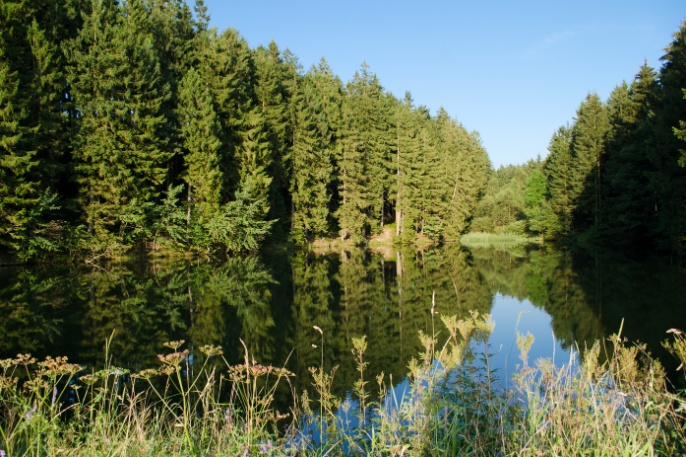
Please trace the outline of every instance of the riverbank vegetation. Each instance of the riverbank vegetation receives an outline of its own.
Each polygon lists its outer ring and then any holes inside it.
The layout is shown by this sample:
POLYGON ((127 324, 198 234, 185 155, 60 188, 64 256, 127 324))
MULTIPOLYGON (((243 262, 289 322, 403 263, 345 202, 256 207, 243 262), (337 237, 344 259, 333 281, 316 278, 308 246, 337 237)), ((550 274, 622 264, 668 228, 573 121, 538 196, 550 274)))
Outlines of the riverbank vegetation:
MULTIPOLYGON (((258 364, 245 349, 244 363, 228 365, 220 347, 208 345, 188 351, 182 341, 168 342, 156 365, 133 373, 106 362, 103 369, 85 369, 62 358, 47 358, 40 362, 26 354, 0 361, 0 406, 3 420, 0 426, 0 450, 8 457, 30 456, 133 455, 143 456, 328 455, 473 455, 477 456, 602 455, 682 455, 686 441, 683 412, 684 400, 668 391, 660 364, 651 359, 642 346, 627 344, 620 334, 597 343, 578 361, 574 352, 568 363, 558 367, 545 360, 530 362, 527 355, 534 338, 530 335, 517 335, 521 363, 519 371, 508 384, 488 367, 489 353, 485 343, 492 326, 476 312, 469 319, 431 315, 435 334, 420 334, 423 349, 411 362, 405 380, 389 378, 382 373, 372 378, 367 371, 367 338, 354 338, 351 357, 357 366, 358 378, 348 387, 346 399, 338 397, 330 390, 337 369, 323 369, 328 335, 315 326, 311 335, 321 354, 321 361, 310 369, 311 388, 297 393, 288 381, 295 375, 286 369, 258 364), (280 410, 274 398, 284 393, 290 397, 290 410, 280 410)), ((674 341, 665 343, 679 357, 685 356, 683 334, 676 332, 674 341)))
POLYGON ((546 157, 522 165, 502 167, 492 173, 485 192, 475 212, 471 227, 475 231, 521 235, 529 233, 574 243, 591 244, 643 251, 657 250, 682 253, 686 239, 686 141, 686 22, 675 34, 664 55, 662 67, 657 71, 646 64, 642 65, 633 80, 617 86, 605 102, 592 92, 581 103, 572 122, 560 127, 552 136, 546 157))
POLYGON ((136 249, 157 253, 175 251, 198 253, 255 251, 268 239, 304 243, 319 237, 340 237, 358 243, 375 235, 393 221, 402 240, 411 241, 419 234, 434 240, 456 239, 465 228, 485 183, 490 164, 476 132, 469 132, 443 109, 433 115, 406 94, 399 99, 385 90, 369 66, 363 63, 350 82, 341 82, 324 60, 304 72, 294 55, 273 43, 252 49, 236 30, 210 30, 208 10, 200 0, 189 6, 185 0, 152 1, 62 0, 49 3, 31 0, 1 2, 0 48, 0 242, 8 262, 57 253, 111 259, 136 249))

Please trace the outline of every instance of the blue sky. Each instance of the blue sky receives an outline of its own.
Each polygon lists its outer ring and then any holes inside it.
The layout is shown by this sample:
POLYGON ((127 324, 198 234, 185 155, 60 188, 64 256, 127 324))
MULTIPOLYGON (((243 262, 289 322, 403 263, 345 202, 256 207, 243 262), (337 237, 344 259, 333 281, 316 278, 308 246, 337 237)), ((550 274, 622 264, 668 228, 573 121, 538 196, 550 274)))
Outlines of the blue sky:
POLYGON ((247 1, 205 0, 212 18, 212 25, 220 31, 232 26, 246 39, 252 48, 267 44, 273 39, 281 50, 288 48, 296 55, 305 71, 325 57, 336 74, 346 83, 365 61, 385 88, 400 99, 409 90, 417 105, 426 105, 434 113, 442 106, 469 130, 478 132, 494 166, 522 163, 539 155, 545 158, 550 137, 559 126, 572 121, 576 110, 588 92, 597 92, 605 101, 613 88, 625 81, 631 81, 645 60, 657 70, 665 48, 686 17, 686 0, 565 1, 552 0, 530 1, 397 1, 351 0, 342 2, 316 1, 247 1))

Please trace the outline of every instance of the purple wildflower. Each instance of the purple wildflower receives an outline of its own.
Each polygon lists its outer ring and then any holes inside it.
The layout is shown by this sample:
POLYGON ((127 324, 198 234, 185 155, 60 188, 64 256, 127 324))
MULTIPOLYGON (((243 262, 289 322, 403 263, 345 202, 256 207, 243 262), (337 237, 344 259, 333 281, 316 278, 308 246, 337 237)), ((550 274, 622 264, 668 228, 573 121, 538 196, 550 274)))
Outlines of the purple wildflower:
POLYGON ((5 457, 6 455, 4 450, 0 449, 0 457, 5 457))
POLYGON ((266 454, 268 453, 270 448, 271 448, 271 440, 268 440, 266 444, 262 444, 260 448, 260 453, 262 454, 266 454))
MULTIPOLYGON (((29 421, 37 410, 37 406, 34 404, 33 408, 27 412, 25 414, 25 419, 29 421)), ((0 457, 5 457, 2 455, 0 455, 0 457)))

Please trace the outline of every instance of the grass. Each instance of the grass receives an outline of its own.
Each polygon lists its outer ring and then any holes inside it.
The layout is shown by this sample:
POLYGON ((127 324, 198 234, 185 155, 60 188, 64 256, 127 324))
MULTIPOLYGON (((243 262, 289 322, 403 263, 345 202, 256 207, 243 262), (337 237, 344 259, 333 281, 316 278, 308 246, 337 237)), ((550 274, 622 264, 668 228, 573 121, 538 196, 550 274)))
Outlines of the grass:
POLYGON ((498 234, 475 232, 471 232, 461 236, 460 243, 468 247, 491 247, 503 249, 530 244, 540 244, 541 240, 540 237, 536 237, 512 234, 498 234))
MULTIPOLYGON (((261 365, 246 355, 240 365, 228 365, 219 347, 203 346, 195 357, 199 365, 191 366, 183 341, 168 342, 157 366, 133 374, 107 363, 104 370, 88 374, 64 358, 37 361, 27 354, 0 361, 0 455, 7 456, 335 456, 342 455, 399 456, 452 455, 483 456, 626 456, 684 455, 686 438, 683 413, 686 408, 685 397, 669 392, 661 366, 649 357, 644 346, 629 344, 618 334, 586 351, 582 361, 574 354, 562 368, 544 360, 529 364, 528 353, 534 338, 518 335, 521 365, 512 389, 505 390, 490 367, 487 341, 491 326, 488 318, 474 314, 467 321, 431 313, 432 333, 419 335, 424 350, 408 364, 407 391, 400 395, 395 389, 398 380, 367 372, 365 337, 354 338, 352 352, 359 375, 345 400, 334 397, 331 387, 337 370, 323 371, 326 336, 319 328, 320 366, 311 368, 313 393, 291 391, 293 406, 288 414, 276 410, 273 399, 278 388, 290 389, 291 372, 283 368, 261 365)), ((685 335, 675 330, 673 341, 665 344, 679 357, 686 356, 685 335)))

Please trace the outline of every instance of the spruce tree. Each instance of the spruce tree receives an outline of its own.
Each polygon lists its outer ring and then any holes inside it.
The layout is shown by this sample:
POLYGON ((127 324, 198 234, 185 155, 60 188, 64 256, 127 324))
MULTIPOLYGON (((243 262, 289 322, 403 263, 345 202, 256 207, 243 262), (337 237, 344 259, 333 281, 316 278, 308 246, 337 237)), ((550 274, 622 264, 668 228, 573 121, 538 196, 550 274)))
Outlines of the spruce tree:
POLYGON ((682 248, 686 233, 686 170, 684 156, 680 151, 685 148, 682 139, 682 123, 686 118, 686 100, 683 95, 686 87, 686 20, 674 35, 673 40, 666 49, 666 53, 662 58, 663 64, 659 74, 660 87, 655 105, 654 134, 654 144, 649 149, 649 159, 654 170, 650 177, 651 187, 656 195, 656 217, 658 221, 655 236, 667 247, 682 248))
POLYGON ((577 197, 580 190, 574 177, 574 165, 571 146, 572 136, 572 128, 568 124, 559 128, 552 137, 548 149, 549 153, 543 165, 543 171, 547 181, 547 185, 550 195, 549 200, 552 211, 556 215, 556 220, 551 230, 553 235, 568 235, 572 229, 573 215, 577 197))
POLYGON ((327 235, 331 227, 332 187, 334 181, 334 169, 338 154, 338 131, 340 122, 341 96, 342 86, 340 80, 334 76, 326 61, 322 59, 318 66, 311 69, 303 78, 297 106, 293 150, 291 158, 291 184, 290 188, 293 204, 291 237, 297 241, 311 241, 314 237, 327 235))
MULTIPOLYGON (((126 224, 121 219, 131 212, 143 210, 161 197, 169 160, 172 155, 163 133, 166 125, 163 113, 164 102, 169 98, 169 86, 162 78, 146 10, 140 1, 132 0, 120 9, 115 2, 93 0, 91 14, 87 17, 83 28, 73 47, 71 77, 76 104, 80 115, 74 157, 80 188, 79 198, 89 233, 95 237, 95 248, 109 250, 128 245, 131 241, 126 224)), ((140 219, 136 224, 140 230, 147 223, 140 219)))
POLYGON ((285 236, 289 228, 288 187, 289 187, 288 162, 293 145, 293 98, 296 94, 299 66, 295 58, 284 59, 276 43, 272 41, 267 48, 259 47, 254 53, 256 76, 255 95, 259 110, 264 120, 264 125, 272 154, 272 159, 269 169, 269 173, 272 178, 270 189, 270 218, 278 219, 275 229, 279 230, 281 238, 285 236))
POLYGON ((594 225, 598 226, 602 213, 602 176, 603 162, 605 158, 605 143, 610 129, 607 108, 597 95, 593 93, 588 95, 577 111, 577 116, 572 132, 572 139, 571 146, 574 159, 574 174, 575 184, 579 190, 574 224, 576 229, 587 229, 594 225))
POLYGON ((395 210, 396 236, 400 236, 405 242, 413 240, 416 235, 414 221, 411 216, 416 194, 413 183, 413 179, 416 174, 416 166, 419 153, 418 137, 421 117, 413 105, 413 101, 410 93, 406 91, 404 99, 396 104, 395 117, 396 136, 394 166, 395 182, 393 188, 395 192, 394 204, 395 210))
POLYGON ((205 82, 205 78, 197 71, 191 68, 182 79, 179 89, 179 113, 180 127, 185 153, 183 157, 186 168, 184 179, 187 185, 188 215, 188 224, 192 216, 204 222, 216 215, 222 202, 222 176, 220 166, 220 156, 221 142, 219 138, 219 123, 214 108, 214 101, 211 93, 205 82))
POLYGON ((338 211, 338 218, 343 238, 349 235, 356 241, 360 241, 383 226, 389 187, 390 160, 392 148, 391 104, 385 95, 376 75, 372 74, 367 65, 363 64, 361 68, 347 85, 347 91, 343 107, 342 151, 340 163, 340 179, 339 192, 341 201, 338 211))
POLYGON ((604 179, 605 200, 604 211, 607 216, 602 227, 603 233, 609 241, 615 244, 632 244, 645 243, 653 230, 653 218, 655 203, 655 193, 650 186, 650 177, 654 170, 648 158, 648 150, 653 140, 649 123, 652 116, 652 100, 657 88, 655 70, 644 64, 630 86, 624 84, 617 87, 612 93, 608 102, 611 128, 606 148, 608 159, 605 166, 604 179))

